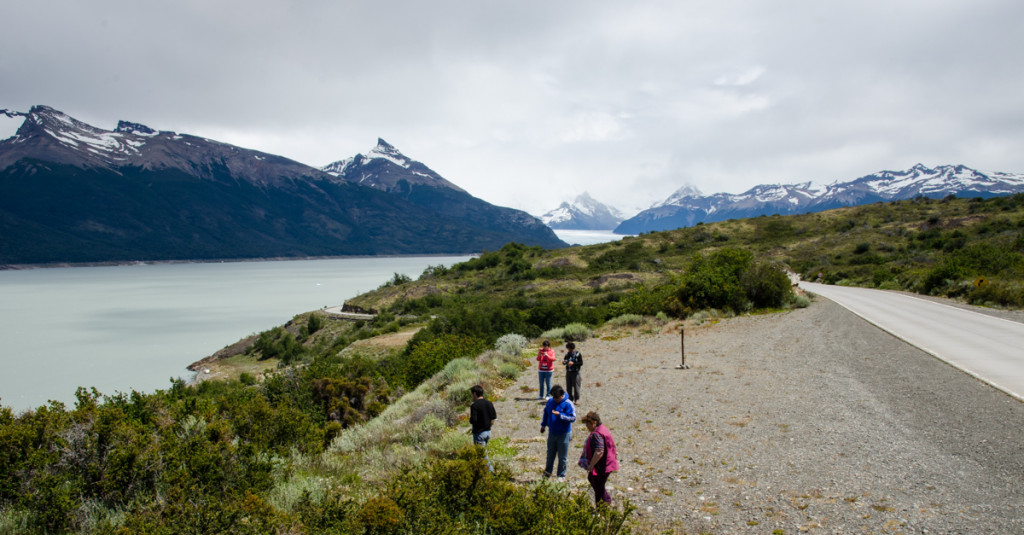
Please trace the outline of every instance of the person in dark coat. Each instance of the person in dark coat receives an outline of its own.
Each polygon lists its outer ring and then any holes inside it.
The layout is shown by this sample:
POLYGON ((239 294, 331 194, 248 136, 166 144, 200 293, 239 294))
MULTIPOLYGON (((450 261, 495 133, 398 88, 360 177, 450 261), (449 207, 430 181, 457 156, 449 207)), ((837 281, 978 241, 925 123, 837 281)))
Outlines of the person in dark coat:
POLYGON ((576 404, 580 397, 581 378, 580 371, 583 364, 583 358, 573 342, 568 342, 566 345, 567 352, 563 359, 563 364, 566 369, 566 392, 572 402, 576 404))

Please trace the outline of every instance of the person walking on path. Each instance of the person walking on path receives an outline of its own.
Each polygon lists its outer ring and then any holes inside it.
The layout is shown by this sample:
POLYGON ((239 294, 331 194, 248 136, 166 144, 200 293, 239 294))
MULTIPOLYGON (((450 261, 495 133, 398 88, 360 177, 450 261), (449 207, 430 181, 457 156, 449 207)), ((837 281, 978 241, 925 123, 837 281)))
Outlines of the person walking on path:
POLYGON ((538 362, 539 387, 539 392, 538 399, 543 399, 548 395, 551 388, 551 381, 554 368, 554 363, 556 359, 554 351, 551 347, 550 341, 544 340, 536 358, 538 362))
POLYGON ((470 422, 472 427, 473 443, 482 447, 484 450, 485 457, 488 461, 488 468, 494 471, 486 452, 486 447, 491 437, 491 426, 493 421, 497 419, 496 412, 492 402, 485 398, 483 388, 479 385, 473 385, 470 390, 474 400, 470 407, 470 422))
POLYGON ((580 397, 581 378, 580 373, 580 369, 583 364, 583 359, 581 353, 575 349, 575 344, 571 342, 566 343, 567 352, 563 360, 563 364, 566 368, 566 388, 570 401, 576 404, 580 397))
POLYGON ((607 479, 611 473, 619 470, 615 444, 612 436, 607 427, 602 424, 600 417, 596 412, 590 411, 582 419, 590 434, 584 443, 583 451, 578 464, 588 471, 587 479, 595 493, 595 505, 603 503, 609 505, 613 502, 606 488, 607 479))
POLYGON ((473 440, 474 443, 486 447, 491 435, 491 426, 493 421, 497 419, 496 412, 492 402, 485 398, 483 388, 479 385, 475 385, 470 388, 473 398, 473 402, 470 407, 470 422, 472 426, 473 440))
POLYGON ((558 461, 557 470, 558 482, 564 482, 566 467, 566 460, 571 439, 571 425, 576 419, 575 407, 566 395, 562 386, 557 384, 552 387, 550 392, 551 396, 547 401, 543 412, 540 433, 544 433, 546 428, 551 428, 547 440, 547 453, 544 474, 545 479, 551 477, 555 458, 557 455, 558 461))

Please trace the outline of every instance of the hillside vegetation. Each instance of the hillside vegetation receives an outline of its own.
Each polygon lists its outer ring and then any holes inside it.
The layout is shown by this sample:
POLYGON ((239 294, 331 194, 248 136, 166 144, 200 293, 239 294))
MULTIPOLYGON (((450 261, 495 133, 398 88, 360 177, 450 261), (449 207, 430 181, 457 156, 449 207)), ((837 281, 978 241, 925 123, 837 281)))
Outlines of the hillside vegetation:
POLYGON ((455 266, 428 268, 416 281, 397 274, 379 288, 347 302, 351 309, 376 313, 375 319, 350 323, 314 311, 236 345, 225 360, 244 370, 231 379, 188 385, 178 380, 161 392, 106 395, 80 388, 73 409, 56 402, 22 414, 0 406, 0 533, 441 533, 617 533, 631 530, 629 503, 593 514, 589 498, 548 483, 525 487, 514 483, 506 461, 517 453, 507 441, 493 440, 489 451, 494 473, 471 443, 465 420, 470 385, 479 384, 497 395, 529 365, 537 338, 582 339, 606 325, 659 323, 700 313, 739 314, 806 305, 806 299, 793 294, 787 270, 811 279, 956 296, 978 303, 1021 306, 1024 265, 1024 196, 985 200, 918 200, 843 209, 817 214, 737 220, 627 238, 613 243, 545 251, 512 243, 455 266), (386 338, 403 340, 398 344, 363 342, 386 338))

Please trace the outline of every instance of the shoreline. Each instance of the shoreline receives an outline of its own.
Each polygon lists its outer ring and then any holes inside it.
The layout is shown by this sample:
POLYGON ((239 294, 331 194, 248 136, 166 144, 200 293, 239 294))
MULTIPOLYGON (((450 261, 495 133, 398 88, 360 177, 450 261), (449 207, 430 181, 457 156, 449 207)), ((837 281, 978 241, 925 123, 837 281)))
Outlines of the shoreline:
POLYGON ((405 254, 360 255, 344 255, 297 257, 268 257, 246 258, 202 259, 186 260, 179 259, 163 260, 107 261, 99 262, 59 262, 35 264, 0 264, 0 271, 9 271, 56 268, 133 266, 160 265, 203 264, 253 262, 274 262, 347 259, 370 258, 407 258, 472 256, 480 254, 478 251, 473 253, 405 254))

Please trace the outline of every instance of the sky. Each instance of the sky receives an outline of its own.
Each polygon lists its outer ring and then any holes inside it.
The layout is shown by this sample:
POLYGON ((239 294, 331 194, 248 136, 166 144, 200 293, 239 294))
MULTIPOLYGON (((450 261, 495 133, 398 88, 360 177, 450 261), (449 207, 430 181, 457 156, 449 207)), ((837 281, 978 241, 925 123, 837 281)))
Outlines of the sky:
POLYGON ((689 185, 708 193, 740 193, 758 184, 845 181, 882 170, 901 170, 916 165, 962 164, 984 171, 1024 172, 1024 3, 1019 0, 665 0, 367 1, 176 0, 170 3, 129 0, 35 0, 5 3, 0 45, 0 107, 26 112, 34 104, 48 105, 99 128, 113 129, 121 119, 277 154, 318 167, 371 150, 379 137, 479 198, 539 215, 584 192, 631 215, 689 185))

